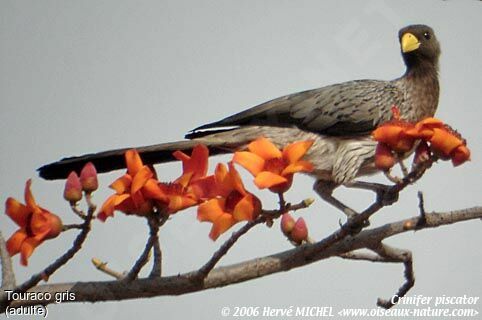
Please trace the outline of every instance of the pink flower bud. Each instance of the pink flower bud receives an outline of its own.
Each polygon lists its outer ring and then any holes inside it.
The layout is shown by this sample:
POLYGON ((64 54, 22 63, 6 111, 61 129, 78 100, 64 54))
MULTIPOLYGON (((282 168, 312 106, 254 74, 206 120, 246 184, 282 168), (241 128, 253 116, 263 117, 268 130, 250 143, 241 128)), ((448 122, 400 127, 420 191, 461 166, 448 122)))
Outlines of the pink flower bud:
POLYGON ((82 186, 79 178, 77 174, 73 171, 72 171, 69 175, 66 181, 64 192, 64 197, 67 201, 72 202, 74 203, 79 201, 82 197, 82 186))
POLYGON ((284 215, 283 213, 281 220, 281 224, 280 224, 282 232, 287 236, 289 236, 295 225, 295 221, 291 215, 287 213, 285 213, 284 215))
POLYGON ((92 192, 98 189, 98 185, 97 172, 95 167, 92 162, 88 162, 83 168, 81 171, 80 176, 80 180, 82 187, 82 189, 86 192, 92 192))
POLYGON ((296 222, 290 235, 290 239, 295 242, 295 243, 300 244, 304 241, 306 241, 308 237, 308 230, 305 222, 303 218, 299 218, 296 222))

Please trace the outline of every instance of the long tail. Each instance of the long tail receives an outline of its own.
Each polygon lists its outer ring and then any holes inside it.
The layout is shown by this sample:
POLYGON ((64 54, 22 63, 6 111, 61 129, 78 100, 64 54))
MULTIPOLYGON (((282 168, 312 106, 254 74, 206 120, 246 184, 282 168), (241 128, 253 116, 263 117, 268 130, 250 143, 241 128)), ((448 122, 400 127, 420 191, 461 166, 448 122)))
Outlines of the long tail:
MULTIPOLYGON (((89 162, 93 163, 99 173, 107 172, 119 169, 125 168, 125 164, 124 153, 131 148, 118 149, 72 157, 64 158, 59 161, 42 166, 38 170, 40 176, 45 179, 50 180, 62 179, 66 178, 71 171, 76 171, 78 174, 85 164, 89 162)), ((236 146, 231 145, 229 146, 224 142, 215 139, 211 140, 205 139, 197 139, 195 140, 189 140, 145 146, 136 148, 145 164, 152 164, 168 162, 176 160, 172 154, 174 151, 179 150, 189 154, 193 147, 200 143, 206 144, 210 150, 211 155, 228 153, 236 146)))

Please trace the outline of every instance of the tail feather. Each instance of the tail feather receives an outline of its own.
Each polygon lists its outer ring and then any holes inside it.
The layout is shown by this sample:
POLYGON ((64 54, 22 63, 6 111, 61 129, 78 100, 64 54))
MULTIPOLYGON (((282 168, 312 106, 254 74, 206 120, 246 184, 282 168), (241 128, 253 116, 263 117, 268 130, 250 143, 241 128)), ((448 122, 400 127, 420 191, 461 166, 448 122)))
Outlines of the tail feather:
MULTIPOLYGON (((65 179, 71 171, 76 171, 78 174, 85 164, 89 162, 93 163, 99 173, 102 173, 124 168, 126 167, 125 162, 124 153, 131 148, 124 148, 113 150, 79 156, 64 158, 59 161, 42 166, 38 170, 40 177, 48 180, 65 179)), ((139 152, 144 164, 152 164, 169 162, 176 160, 171 153, 178 150, 189 153, 195 145, 201 143, 205 141, 187 140, 175 142, 159 144, 135 148, 139 152)), ((231 151, 230 150, 214 145, 208 145, 211 155, 227 153, 231 151)))

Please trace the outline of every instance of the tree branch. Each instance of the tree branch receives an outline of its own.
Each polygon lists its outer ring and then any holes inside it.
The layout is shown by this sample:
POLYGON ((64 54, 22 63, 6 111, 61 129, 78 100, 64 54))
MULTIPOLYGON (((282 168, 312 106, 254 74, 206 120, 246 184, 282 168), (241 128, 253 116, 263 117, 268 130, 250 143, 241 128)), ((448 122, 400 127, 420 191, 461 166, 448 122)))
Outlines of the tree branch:
MULTIPOLYGON (((202 283, 192 279, 198 271, 172 276, 159 278, 137 279, 130 282, 117 281, 62 283, 37 286, 29 291, 42 292, 58 292, 67 290, 75 294, 75 302, 117 301, 128 299, 142 298, 166 295, 179 295, 214 288, 226 286, 258 278, 275 273, 300 267, 320 260, 339 255, 359 249, 376 247, 382 240, 404 232, 433 228, 482 217, 482 207, 475 207, 467 209, 438 213, 426 213, 426 222, 423 226, 417 227, 417 222, 421 219, 418 215, 411 218, 384 225, 376 228, 366 229, 354 236, 346 236, 343 240, 327 245, 329 237, 311 245, 303 245, 299 247, 272 255, 254 259, 231 265, 212 269, 202 283)), ((39 304, 49 304, 55 301, 51 300, 37 301, 12 301, 12 307, 39 304)))
POLYGON ((0 258, 2 270, 2 280, 1 289, 9 289, 15 287, 15 276, 12 265, 12 261, 7 249, 5 240, 0 230, 0 258))

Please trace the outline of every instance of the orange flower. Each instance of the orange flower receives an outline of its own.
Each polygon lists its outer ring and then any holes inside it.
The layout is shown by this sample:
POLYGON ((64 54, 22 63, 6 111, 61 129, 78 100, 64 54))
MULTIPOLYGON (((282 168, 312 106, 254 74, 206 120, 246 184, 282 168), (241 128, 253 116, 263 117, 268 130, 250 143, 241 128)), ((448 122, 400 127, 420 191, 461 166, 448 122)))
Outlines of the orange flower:
POLYGON ((281 152, 275 145, 265 138, 259 138, 248 145, 248 151, 238 152, 234 153, 233 161, 239 164, 248 170, 255 178, 254 183, 261 189, 268 188, 274 192, 280 193, 288 190, 291 185, 294 173, 299 172, 310 172, 314 169, 312 165, 309 161, 300 160, 306 153, 313 143, 313 140, 295 142, 287 146, 281 152))
POLYGON ((442 158, 446 159, 450 158, 454 166, 457 166, 469 160, 470 160, 470 151, 466 146, 466 141, 461 137, 459 133, 454 130, 449 126, 437 119, 433 118, 426 118, 416 124, 412 130, 408 130, 407 133, 415 137, 417 137, 429 142, 431 150, 442 158))
POLYGON ((415 141, 422 140, 422 144, 420 144, 413 162, 418 163, 423 159, 419 156, 426 158, 429 156, 429 151, 433 152, 443 159, 451 159, 454 166, 457 166, 469 160, 470 160, 470 151, 466 146, 466 142, 458 133, 438 119, 430 117, 422 120, 414 125, 400 119, 400 114, 398 108, 394 107, 392 109, 393 116, 392 120, 380 126, 372 132, 373 139, 379 142, 376 152, 375 161, 377 168, 383 169, 387 169, 391 167, 394 160, 392 150, 396 152, 407 152, 413 148, 415 141), (424 141, 430 142, 430 150, 427 149, 424 141))
POLYGON ((374 140, 378 141, 379 143, 383 143, 393 151, 402 153, 410 151, 413 147, 416 139, 413 135, 407 134, 407 131, 414 129, 414 125, 406 121, 400 119, 400 112, 397 107, 393 106, 391 110, 393 115, 391 120, 381 125, 371 133, 374 140))
POLYGON ((110 186, 116 193, 108 198, 102 206, 98 216, 100 220, 105 221, 108 217, 113 216, 113 211, 118 210, 128 214, 145 215, 152 211, 154 207, 164 205, 169 201, 159 186, 154 173, 148 166, 144 165, 137 151, 133 149, 127 151, 125 155, 127 167, 127 173, 113 182, 110 186))
POLYGON ((204 198, 208 191, 211 178, 206 177, 208 166, 209 149, 204 145, 200 144, 194 147, 190 157, 180 150, 173 153, 174 157, 182 162, 183 170, 183 174, 172 183, 160 183, 159 186, 166 197, 168 201, 167 208, 167 213, 174 213, 181 210, 198 204, 200 198, 204 198))
POLYGON ((167 208, 167 213, 175 213, 183 209, 196 205, 198 202, 198 198, 195 193, 191 187, 192 179, 193 174, 189 173, 188 174, 184 174, 173 182, 171 183, 158 183, 161 191, 167 199, 166 210, 167 208))
POLYGON ((250 221, 257 217, 261 210, 261 204, 258 198, 246 191, 240 177, 233 164, 229 162, 229 172, 224 164, 218 164, 216 168, 214 178, 213 193, 217 193, 219 197, 211 199, 199 205, 197 217, 200 221, 208 221, 213 223, 209 236, 212 240, 216 240, 221 234, 225 232, 235 224, 243 220, 250 221))
POLYGON ((6 245, 10 256, 20 253, 21 257, 21 264, 27 266, 29 257, 31 256, 36 247, 40 245, 45 240, 57 237, 62 232, 62 222, 58 216, 37 205, 30 189, 32 180, 28 179, 26 183, 24 195, 26 204, 24 205, 13 198, 9 197, 6 202, 6 213, 20 228, 7 241, 6 245))

